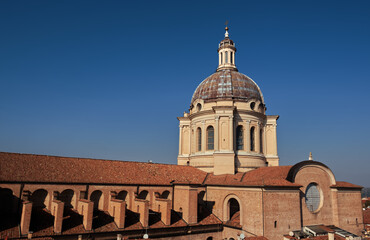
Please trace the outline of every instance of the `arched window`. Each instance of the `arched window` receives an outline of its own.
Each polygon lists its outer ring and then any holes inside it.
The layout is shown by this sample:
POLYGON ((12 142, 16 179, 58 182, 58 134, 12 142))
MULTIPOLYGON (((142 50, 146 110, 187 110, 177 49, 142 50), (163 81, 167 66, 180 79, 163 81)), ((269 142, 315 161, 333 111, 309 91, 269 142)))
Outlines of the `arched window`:
POLYGON ((225 51, 225 63, 228 63, 228 51, 225 51))
POLYGON ((232 65, 233 63, 233 59, 234 61, 233 56, 234 56, 233 52, 230 52, 230 61, 232 65))
POLYGON ((243 132, 243 126, 238 126, 236 130, 236 136, 237 150, 243 150, 244 148, 243 132))
POLYGON ((202 106, 199 102, 197 105, 197 109, 198 113, 200 110, 201 112, 202 106))
POLYGON ((250 151, 255 151, 255 127, 251 127, 250 132, 250 151))
POLYGON ((202 149, 202 140, 201 142, 202 138, 202 135, 201 128, 198 128, 197 131, 197 151, 201 151, 202 149))
POLYGON ((239 212, 240 212, 240 208, 239 203, 236 199, 232 198, 231 198, 228 203, 229 213, 229 220, 230 220, 237 215, 234 215, 239 212))
POLYGON ((221 64, 223 64, 223 53, 221 51, 220 55, 221 57, 221 64))
POLYGON ((263 153, 263 131, 264 130, 260 129, 260 153, 263 153))
POLYGON ((277 221, 275 221, 274 224, 274 228, 278 227, 277 226, 277 221))
POLYGON ((214 150, 214 130, 213 126, 209 126, 207 129, 207 150, 214 150))

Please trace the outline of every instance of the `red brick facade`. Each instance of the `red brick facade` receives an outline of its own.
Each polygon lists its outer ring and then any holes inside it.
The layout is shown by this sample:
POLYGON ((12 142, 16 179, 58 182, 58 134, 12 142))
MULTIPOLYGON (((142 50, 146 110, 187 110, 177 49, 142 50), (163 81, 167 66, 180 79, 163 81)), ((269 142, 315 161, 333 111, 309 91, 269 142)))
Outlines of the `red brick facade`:
POLYGON ((363 222, 360 193, 361 187, 353 184, 337 181, 330 169, 321 163, 313 161, 301 162, 293 166, 267 167, 233 175, 219 175, 207 174, 193 167, 185 166, 57 157, 36 155, 5 153, 0 153, 0 190, 2 198, 2 218, 9 217, 12 222, 0 229, 0 237, 24 237, 32 231, 32 237, 77 238, 79 234, 83 238, 90 234, 95 234, 96 239, 100 236, 116 236, 118 231, 123 237, 138 237, 146 232, 150 235, 170 239, 194 239, 195 233, 198 239, 206 239, 210 237, 217 239, 232 238, 237 239, 241 233, 249 237, 264 236, 268 239, 278 239, 291 230, 314 224, 335 225, 357 234, 361 234, 363 222), (310 212, 305 203, 305 191, 309 183, 316 183, 320 191, 321 201, 318 211, 310 212))

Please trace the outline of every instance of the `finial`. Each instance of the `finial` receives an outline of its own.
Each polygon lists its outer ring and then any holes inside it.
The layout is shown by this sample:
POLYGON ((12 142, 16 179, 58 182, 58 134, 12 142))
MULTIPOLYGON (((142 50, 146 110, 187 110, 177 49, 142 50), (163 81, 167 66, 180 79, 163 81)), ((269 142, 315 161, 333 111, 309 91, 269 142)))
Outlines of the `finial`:
POLYGON ((313 161, 311 160, 313 160, 312 153, 311 151, 309 155, 309 160, 313 161))
POLYGON ((226 25, 228 25, 228 21, 226 19, 225 26, 226 26, 225 29, 226 33, 225 31, 225 38, 228 38, 229 36, 228 30, 229 30, 228 26, 226 25))

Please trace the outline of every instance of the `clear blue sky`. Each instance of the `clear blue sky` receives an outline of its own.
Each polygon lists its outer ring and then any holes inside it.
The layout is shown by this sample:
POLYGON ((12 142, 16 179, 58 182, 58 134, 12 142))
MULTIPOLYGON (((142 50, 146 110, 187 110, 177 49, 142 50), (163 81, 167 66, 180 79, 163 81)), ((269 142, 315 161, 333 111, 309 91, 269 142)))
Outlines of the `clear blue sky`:
POLYGON ((236 42, 237 50, 236 61, 239 71, 256 80, 264 95, 268 114, 278 114, 278 148, 282 165, 291 165, 308 158, 311 150, 315 159, 330 166, 338 179, 370 187, 370 123, 370 1, 314 1, 144 1, 0 1, 0 151, 109 159, 159 162, 176 164, 178 145, 178 116, 188 109, 193 92, 200 82, 215 71, 217 64, 217 45, 223 39, 225 19, 230 21, 230 38, 236 42))

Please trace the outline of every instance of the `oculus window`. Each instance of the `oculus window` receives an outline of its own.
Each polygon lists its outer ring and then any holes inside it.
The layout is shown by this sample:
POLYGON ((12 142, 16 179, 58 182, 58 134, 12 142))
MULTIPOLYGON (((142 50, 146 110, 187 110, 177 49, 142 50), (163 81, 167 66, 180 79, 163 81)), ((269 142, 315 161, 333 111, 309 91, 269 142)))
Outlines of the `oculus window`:
POLYGON ((316 183, 311 183, 307 186, 305 196, 305 202, 307 207, 310 212, 314 212, 318 210, 320 206, 321 198, 320 190, 319 189, 316 183))

